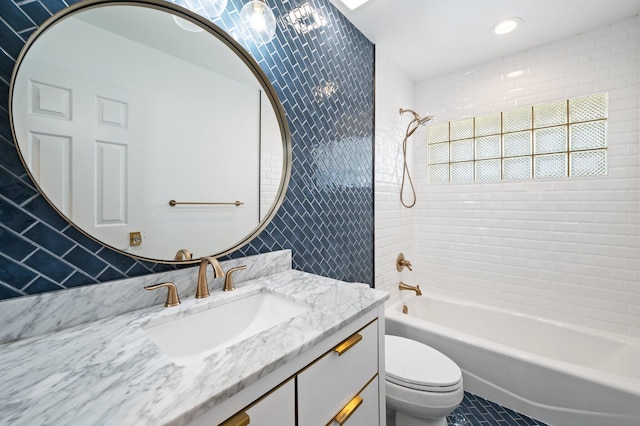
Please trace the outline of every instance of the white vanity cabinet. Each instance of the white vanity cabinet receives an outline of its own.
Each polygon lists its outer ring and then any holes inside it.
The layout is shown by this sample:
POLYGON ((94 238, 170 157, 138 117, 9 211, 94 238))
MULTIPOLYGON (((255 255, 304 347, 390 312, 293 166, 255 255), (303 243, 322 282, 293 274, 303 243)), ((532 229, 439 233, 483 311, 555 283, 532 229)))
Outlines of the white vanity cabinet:
MULTIPOLYGON (((298 416, 300 425, 326 425, 341 412, 346 416, 367 408, 373 411, 376 416, 378 412, 378 404, 362 406, 365 398, 360 394, 370 382, 375 379, 378 372, 378 321, 374 321, 345 340, 297 375, 298 416)), ((357 423, 350 419, 349 425, 371 426, 375 423, 357 423)))
MULTIPOLYGON (((276 425, 281 426, 324 426, 328 425, 365 426, 384 426, 384 392, 380 385, 381 380, 379 372, 383 365, 382 346, 385 321, 372 313, 336 333, 311 350, 303 357, 293 362, 295 368, 285 380, 256 400, 222 422, 221 426, 255 425, 264 426, 276 425)), ((191 425, 199 424, 203 418, 198 418, 191 425)))
POLYGON ((237 426, 250 424, 264 426, 296 426, 295 403, 295 379, 292 378, 252 404, 251 406, 221 424, 221 426, 237 426))
POLYGON ((331 423, 331 426, 337 426, 343 424, 347 426, 360 426, 383 425, 379 420, 379 388, 378 390, 379 379, 377 375, 358 395, 359 399, 354 401, 360 404, 357 408, 347 407, 336 416, 331 423), (350 413, 350 417, 345 416, 350 413), (344 419, 343 422, 338 421, 344 419))
MULTIPOLYGON (((245 261, 260 271, 258 278, 248 279, 233 292, 213 292, 208 300, 184 297, 179 307, 140 306, 142 289, 150 279, 135 280, 135 291, 131 290, 131 279, 99 290, 86 287, 45 294, 36 298, 1 301, 0 317, 23 318, 0 331, 0 365, 21 366, 28 360, 29 368, 6 368, 1 372, 4 386, 0 387, 0 412, 3 420, 22 425, 58 424, 63 425, 112 425, 217 426, 237 416, 231 425, 294 426, 336 425, 334 419, 347 426, 385 426, 384 363, 384 303, 389 295, 364 284, 348 283, 291 269, 291 258, 280 255, 280 272, 273 270, 271 255, 245 261), (246 317, 236 303, 257 294, 273 295, 304 306, 305 311, 253 334, 244 335, 208 355, 188 357, 178 362, 150 338, 146 331, 156 324, 169 324, 175 320, 224 307, 235 307, 222 323, 203 321, 194 332, 188 348, 182 344, 175 344, 196 353, 195 343, 202 343, 201 333, 217 333, 221 326, 238 326, 246 317), (42 327, 41 317, 58 315, 61 306, 71 306, 77 299, 90 304, 88 309, 71 309, 74 314, 42 327), (126 299, 140 299, 124 311, 104 302, 105 293, 113 294, 114 289, 126 295, 126 299), (110 392, 94 392, 108 385, 110 392), (34 382, 40 390, 34 398, 34 382), (60 376, 60 380, 44 380, 60 376), (101 363, 89 362, 99 358, 101 363)), ((192 290, 197 271, 192 271, 175 284, 192 290)), ((175 280, 174 270, 162 276, 162 281, 175 280)))

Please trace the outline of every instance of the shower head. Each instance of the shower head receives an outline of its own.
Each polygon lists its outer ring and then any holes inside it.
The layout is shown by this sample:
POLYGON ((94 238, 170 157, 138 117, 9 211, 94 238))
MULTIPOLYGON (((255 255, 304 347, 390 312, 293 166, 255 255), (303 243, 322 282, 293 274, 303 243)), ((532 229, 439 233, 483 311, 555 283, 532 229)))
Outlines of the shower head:
POLYGON ((416 112, 410 109, 406 109, 400 108, 399 112, 402 116, 405 112, 408 112, 414 115, 414 120, 411 120, 416 122, 418 127, 419 126, 424 125, 433 119, 435 117, 431 116, 427 115, 427 116, 421 118, 416 112))
POLYGON ((418 121, 418 125, 424 125, 430 121, 435 117, 433 116, 429 116, 429 115, 424 117, 419 120, 418 121))

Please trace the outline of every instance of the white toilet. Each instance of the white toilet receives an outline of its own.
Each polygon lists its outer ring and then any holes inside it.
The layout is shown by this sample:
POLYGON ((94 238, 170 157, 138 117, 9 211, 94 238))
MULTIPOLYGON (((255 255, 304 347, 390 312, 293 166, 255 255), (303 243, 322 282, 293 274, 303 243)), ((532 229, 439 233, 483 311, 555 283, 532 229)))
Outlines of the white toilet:
POLYGON ((447 426, 446 416, 458 407, 464 396, 461 370, 453 361, 440 352, 419 342, 404 337, 385 335, 386 395, 387 410, 395 420, 395 426, 447 426))

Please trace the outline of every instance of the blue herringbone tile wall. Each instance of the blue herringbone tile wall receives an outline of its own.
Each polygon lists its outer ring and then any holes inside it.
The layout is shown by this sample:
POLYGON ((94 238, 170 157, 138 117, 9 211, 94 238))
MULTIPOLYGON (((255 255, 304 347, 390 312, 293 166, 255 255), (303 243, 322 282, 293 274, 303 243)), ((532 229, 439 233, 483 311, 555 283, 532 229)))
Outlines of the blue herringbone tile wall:
MULTIPOLYGON (((263 46, 244 44, 269 78, 282 102, 291 132, 293 145, 293 162, 291 182, 282 207, 273 221, 255 240, 229 257, 237 257, 287 248, 293 249, 294 268, 349 281, 373 283, 373 78, 374 56, 373 45, 326 0, 268 0, 278 20, 277 38, 263 46), (322 15, 326 25, 302 32, 285 23, 284 15, 306 3, 322 15)), ((166 265, 138 261, 119 254, 83 236, 58 215, 38 193, 29 179, 14 148, 9 125, 8 106, 9 81, 14 63, 25 41, 46 18, 78 0, 3 0, 0 9, 0 299, 32 294, 146 274, 173 268, 166 265)), ((231 34, 236 32, 239 11, 245 2, 238 0, 230 0, 224 15, 213 21, 231 34)))

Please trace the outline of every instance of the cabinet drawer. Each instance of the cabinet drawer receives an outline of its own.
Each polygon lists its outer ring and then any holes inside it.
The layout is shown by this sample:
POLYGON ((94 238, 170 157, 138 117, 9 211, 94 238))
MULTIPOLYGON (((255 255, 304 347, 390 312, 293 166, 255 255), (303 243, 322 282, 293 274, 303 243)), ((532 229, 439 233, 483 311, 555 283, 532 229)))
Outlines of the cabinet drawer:
POLYGON ((299 424, 307 426, 318 425, 326 426, 336 414, 374 377, 378 370, 378 330, 377 319, 350 337, 346 342, 353 338, 354 344, 340 355, 336 350, 341 344, 320 358, 297 376, 298 392, 298 408, 299 424), (362 339, 358 341, 358 334, 362 339))
POLYGON ((295 391, 294 380, 291 379, 260 399, 245 410, 239 413, 222 423, 221 426, 255 425, 258 426, 295 426, 295 391))
POLYGON ((379 424, 379 401, 378 376, 376 376, 358 396, 360 397, 360 404, 352 410, 345 410, 351 413, 348 417, 340 415, 345 413, 342 411, 337 415, 331 423, 331 426, 374 426, 379 424))

